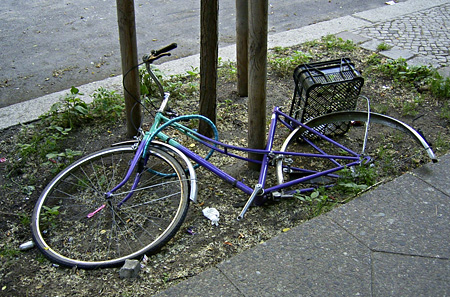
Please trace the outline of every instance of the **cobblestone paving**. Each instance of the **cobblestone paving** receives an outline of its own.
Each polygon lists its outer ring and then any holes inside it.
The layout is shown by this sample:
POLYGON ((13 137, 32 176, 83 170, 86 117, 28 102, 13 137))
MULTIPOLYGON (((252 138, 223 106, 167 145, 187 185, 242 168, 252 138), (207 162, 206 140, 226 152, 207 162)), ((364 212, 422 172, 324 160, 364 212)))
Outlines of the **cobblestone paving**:
POLYGON ((435 61, 441 66, 450 66, 450 4, 441 5, 424 11, 406 15, 387 22, 377 23, 373 26, 359 29, 352 32, 360 35, 376 39, 389 45, 412 51, 435 61))

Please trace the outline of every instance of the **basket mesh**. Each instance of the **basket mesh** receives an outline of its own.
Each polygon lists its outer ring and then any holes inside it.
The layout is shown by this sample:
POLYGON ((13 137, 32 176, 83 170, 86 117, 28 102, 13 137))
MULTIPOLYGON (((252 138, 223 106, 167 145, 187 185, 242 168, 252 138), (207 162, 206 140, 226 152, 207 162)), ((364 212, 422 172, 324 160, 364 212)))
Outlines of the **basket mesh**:
MULTIPOLYGON (((342 59, 302 65, 298 66, 294 72, 294 78, 296 85, 290 115, 304 123, 313 118, 332 112, 355 109, 357 100, 364 81, 359 73, 350 62, 350 59, 342 59)), ((324 125, 324 127, 319 127, 319 131, 327 136, 345 133, 349 127, 349 123, 342 123, 338 125, 324 125)))

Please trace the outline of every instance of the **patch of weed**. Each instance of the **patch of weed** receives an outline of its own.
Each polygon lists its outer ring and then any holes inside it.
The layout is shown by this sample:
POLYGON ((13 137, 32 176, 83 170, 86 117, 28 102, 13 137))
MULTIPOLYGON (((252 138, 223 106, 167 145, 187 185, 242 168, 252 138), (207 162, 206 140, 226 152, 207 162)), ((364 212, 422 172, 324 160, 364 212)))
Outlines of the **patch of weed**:
POLYGON ((10 163, 9 168, 10 174, 18 171, 22 172, 27 170, 28 167, 36 168, 41 166, 49 168, 54 172, 57 172, 73 161, 75 156, 80 156, 82 152, 68 149, 62 150, 61 145, 65 139, 69 137, 70 132, 74 129, 95 119, 97 121, 115 121, 123 114, 124 106, 124 102, 123 98, 114 92, 101 88, 92 94, 93 100, 92 104, 87 104, 80 98, 80 94, 78 88, 72 87, 69 94, 53 105, 48 112, 41 116, 39 120, 33 124, 23 125, 17 136, 15 161, 10 163))
POLYGON ((284 76, 293 72, 294 68, 299 65, 309 62, 313 57, 311 54, 300 51, 288 52, 283 52, 281 48, 278 48, 273 54, 269 55, 268 59, 268 63, 271 68, 277 75, 284 76))
POLYGON ((12 258, 18 256, 20 253, 21 252, 17 249, 11 247, 7 245, 6 245, 1 248, 0 249, 0 257, 12 258))
POLYGON ((431 91, 436 97, 441 98, 450 98, 450 77, 445 78, 438 74, 439 73, 434 73, 433 77, 430 80, 430 87, 431 91))
POLYGON ((389 50, 393 47, 392 46, 383 42, 381 43, 377 46, 377 51, 384 51, 389 50))
POLYGON ((227 82, 232 81, 236 81, 237 77, 237 70, 236 63, 234 62, 228 61, 224 61, 219 56, 218 76, 222 79, 227 82))

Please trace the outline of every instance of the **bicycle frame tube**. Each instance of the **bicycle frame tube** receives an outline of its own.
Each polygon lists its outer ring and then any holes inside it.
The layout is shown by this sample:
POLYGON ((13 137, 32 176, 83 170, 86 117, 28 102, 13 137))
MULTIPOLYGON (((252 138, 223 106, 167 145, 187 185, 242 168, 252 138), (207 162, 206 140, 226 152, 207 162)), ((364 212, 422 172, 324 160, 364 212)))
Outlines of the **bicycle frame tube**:
MULTIPOLYGON (((260 173, 258 183, 262 185, 265 193, 268 193, 281 190, 281 189, 325 175, 329 175, 346 167, 355 165, 361 163, 360 155, 352 151, 329 138, 313 130, 284 113, 276 106, 273 110, 267 139, 266 148, 262 150, 233 146, 212 139, 198 133, 187 128, 192 134, 187 135, 192 138, 219 153, 242 160, 261 164, 260 173), (299 179, 265 189, 264 188, 267 179, 268 169, 272 157, 278 155, 294 155, 307 157, 326 158, 334 163, 336 167, 325 171, 319 172, 312 171, 310 175, 299 179), (303 126, 311 132, 339 147, 350 153, 353 156, 343 156, 329 155, 317 148, 318 154, 289 152, 273 151, 273 144, 278 123, 280 123, 291 130, 298 126, 303 126), (263 160, 259 161, 237 155, 230 152, 231 150, 256 153, 264 155, 263 160), (342 165, 335 160, 341 160, 351 161, 353 162, 342 165), (289 122, 294 123, 295 127, 289 124, 289 122)), ((176 123, 176 118, 171 120, 165 117, 161 114, 157 114, 154 124, 150 130, 148 138, 150 140, 156 137, 175 147, 193 161, 199 165, 204 167, 226 182, 236 187, 247 194, 252 194, 254 189, 223 171, 208 161, 169 137, 163 133, 160 127, 160 122, 167 122, 163 125, 172 126, 169 122, 176 123)), ((177 122, 176 125, 183 126, 177 122)))

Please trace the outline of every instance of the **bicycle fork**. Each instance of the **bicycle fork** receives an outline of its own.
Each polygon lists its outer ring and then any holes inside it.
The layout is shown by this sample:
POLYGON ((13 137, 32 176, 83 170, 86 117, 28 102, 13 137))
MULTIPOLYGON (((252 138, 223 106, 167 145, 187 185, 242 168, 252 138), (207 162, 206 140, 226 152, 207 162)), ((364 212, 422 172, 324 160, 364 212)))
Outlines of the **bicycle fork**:
MULTIPOLYGON (((104 194, 106 200, 110 202, 110 199, 113 195, 113 193, 123 186, 130 178, 137 165, 137 171, 136 176, 130 190, 124 199, 121 200, 117 205, 118 208, 124 204, 134 193, 140 180, 141 175, 144 169, 144 166, 146 162, 148 157, 145 159, 141 158, 145 145, 143 140, 138 147, 135 155, 132 161, 125 177, 120 183, 111 190, 104 194)), ((86 218, 91 218, 105 208, 107 204, 105 203, 92 212, 88 213, 86 218)))

